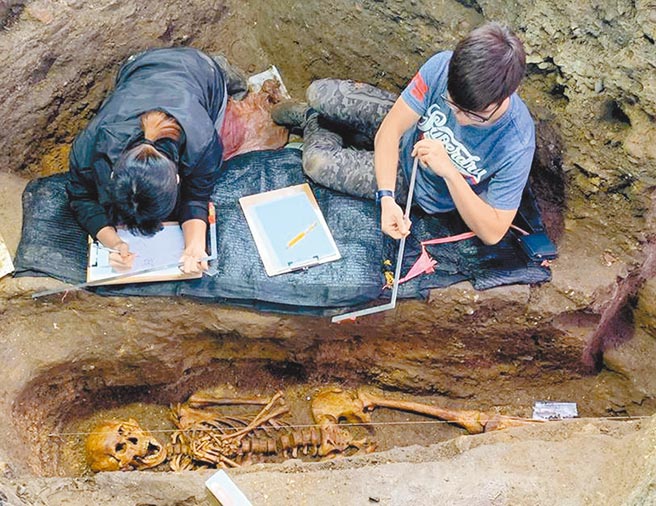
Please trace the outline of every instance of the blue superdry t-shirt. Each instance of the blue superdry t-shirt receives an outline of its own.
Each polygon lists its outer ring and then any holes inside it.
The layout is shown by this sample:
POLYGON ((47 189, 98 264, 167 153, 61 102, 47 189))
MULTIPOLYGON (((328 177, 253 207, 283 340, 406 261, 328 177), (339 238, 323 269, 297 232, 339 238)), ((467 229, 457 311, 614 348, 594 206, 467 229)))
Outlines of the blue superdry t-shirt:
MULTIPOLYGON (((513 210, 518 208, 530 169, 535 149, 535 127, 527 107, 516 93, 511 96, 508 110, 494 123, 462 126, 457 121, 454 113, 441 97, 447 90, 447 79, 448 67, 452 51, 437 53, 423 65, 402 94, 403 100, 421 117, 416 126, 406 132, 401 141, 400 161, 408 181, 412 170, 413 160, 411 156, 412 148, 421 135, 430 139, 438 139, 442 142, 454 165, 468 182, 476 194, 493 207, 502 210, 513 210)), ((431 168, 418 166, 414 201, 428 213, 446 212, 456 208, 443 178, 435 174, 431 168)))

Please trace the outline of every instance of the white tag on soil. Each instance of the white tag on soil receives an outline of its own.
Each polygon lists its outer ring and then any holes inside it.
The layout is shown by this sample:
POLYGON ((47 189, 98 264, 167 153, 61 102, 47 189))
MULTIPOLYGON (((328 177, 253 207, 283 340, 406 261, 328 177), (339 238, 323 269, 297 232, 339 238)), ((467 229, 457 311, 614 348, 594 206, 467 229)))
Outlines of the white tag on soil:
POLYGON ((577 404, 572 402, 535 401, 533 409, 533 419, 538 420, 559 420, 578 417, 577 404))

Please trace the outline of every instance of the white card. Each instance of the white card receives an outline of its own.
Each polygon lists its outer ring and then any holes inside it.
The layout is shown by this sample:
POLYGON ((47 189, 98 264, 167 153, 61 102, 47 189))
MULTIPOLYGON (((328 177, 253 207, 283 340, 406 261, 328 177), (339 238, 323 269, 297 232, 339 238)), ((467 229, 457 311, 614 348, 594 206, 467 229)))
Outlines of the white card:
POLYGON ((220 502, 222 506, 252 506, 252 504, 234 482, 230 479, 225 471, 221 470, 211 476, 206 482, 206 486, 210 491, 220 502))

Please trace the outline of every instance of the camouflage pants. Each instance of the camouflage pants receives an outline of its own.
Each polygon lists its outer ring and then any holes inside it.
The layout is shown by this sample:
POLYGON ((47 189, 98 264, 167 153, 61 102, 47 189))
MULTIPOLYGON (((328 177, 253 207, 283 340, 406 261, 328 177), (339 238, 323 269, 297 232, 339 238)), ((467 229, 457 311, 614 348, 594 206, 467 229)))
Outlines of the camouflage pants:
MULTIPOLYGON (((373 86, 348 80, 322 79, 311 84, 307 91, 308 105, 319 113, 309 115, 304 128, 303 168, 307 176, 319 184, 341 192, 360 197, 373 198, 377 187, 375 176, 373 151, 346 146, 342 135, 336 131, 344 128, 358 134, 367 143, 372 146, 375 135, 382 121, 396 100, 397 96, 373 86), (325 120, 338 128, 326 129, 325 120)), ((404 202, 407 195, 407 184, 402 172, 398 170, 396 184, 397 202, 404 202)))

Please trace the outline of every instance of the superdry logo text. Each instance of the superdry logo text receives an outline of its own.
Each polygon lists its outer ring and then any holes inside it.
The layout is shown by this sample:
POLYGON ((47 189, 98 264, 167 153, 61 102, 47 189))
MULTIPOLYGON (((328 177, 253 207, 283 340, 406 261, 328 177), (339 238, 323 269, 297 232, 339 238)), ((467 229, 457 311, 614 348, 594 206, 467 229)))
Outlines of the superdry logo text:
POLYGON ((441 141, 455 166, 461 174, 475 184, 478 184, 487 171, 477 166, 476 162, 480 161, 480 157, 472 155, 462 143, 456 139, 452 130, 446 126, 447 118, 446 114, 442 112, 437 104, 433 104, 428 109, 425 115, 420 120, 417 127, 422 131, 425 138, 435 139, 441 141))

